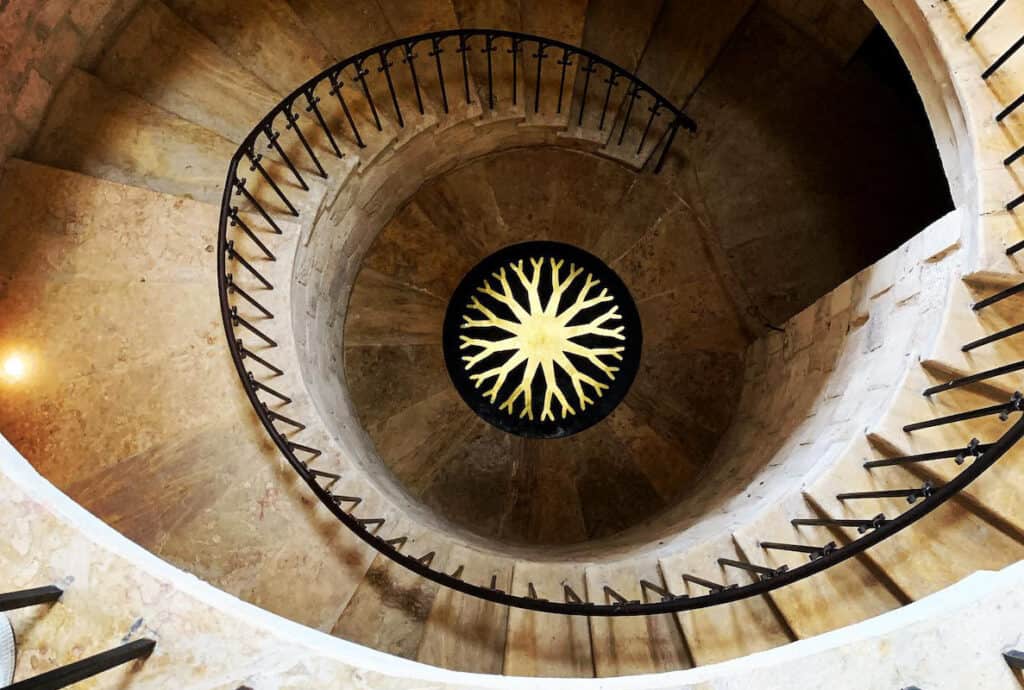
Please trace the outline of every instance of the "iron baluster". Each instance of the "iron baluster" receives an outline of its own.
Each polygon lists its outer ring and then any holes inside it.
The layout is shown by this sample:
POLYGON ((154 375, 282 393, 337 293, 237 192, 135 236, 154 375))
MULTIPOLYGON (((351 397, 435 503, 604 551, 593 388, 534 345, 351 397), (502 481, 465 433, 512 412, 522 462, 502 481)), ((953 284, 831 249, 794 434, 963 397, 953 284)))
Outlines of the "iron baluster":
POLYGON ((468 51, 468 37, 465 35, 459 35, 459 48, 456 49, 461 55, 464 86, 466 105, 471 104, 471 99, 469 82, 468 51))
POLYGON ((244 290, 235 283, 231 274, 228 274, 225 278, 228 291, 240 295, 246 301, 263 314, 267 318, 271 319, 274 318, 273 314, 244 290))
POLYGON ((401 536, 401 537, 389 539, 384 541, 385 544, 398 550, 407 543, 409 537, 405 536, 401 536))
POLYGON ((965 34, 965 40, 970 41, 989 20, 992 16, 1005 2, 1005 0, 996 0, 993 4, 965 34))
POLYGON ((639 601, 634 600, 632 601, 623 596, 608 585, 603 585, 603 592, 609 600, 617 604, 639 603, 639 601))
POLYGON ((257 362, 274 373, 275 375, 280 376, 284 375, 284 371, 278 367, 272 364, 262 357, 256 354, 244 346, 242 339, 236 339, 236 345, 242 359, 249 358, 257 362))
MULTIPOLYGON (((990 335, 977 339, 966 344, 961 349, 964 353, 977 348, 1020 333, 1024 331, 1024 323, 1007 328, 990 335)), ((1011 253, 1008 249, 1006 253, 1011 253)))
POLYGON ((404 54, 403 61, 408 65, 418 106, 419 113, 424 116, 425 112, 417 74, 415 66, 415 60, 417 56, 413 51, 415 43, 408 43, 404 48, 404 54))
POLYGON ((909 504, 914 504, 917 500, 930 497, 934 492, 936 488, 931 483, 926 481, 921 487, 915 488, 869 491, 840 493, 836 497, 839 501, 866 499, 887 498, 905 498, 909 504))
POLYGON ((229 224, 233 227, 238 226, 262 252, 267 260, 276 261, 276 257, 273 254, 240 217, 238 211, 238 207, 232 207, 228 214, 229 224))
POLYGON ((307 104, 306 111, 314 114, 319 125, 324 132, 335 154, 338 158, 342 158, 344 155, 338 145, 319 107, 320 98, 315 94, 314 87, 311 86, 304 94, 307 100, 307 104))
POLYGON ((511 47, 508 51, 512 57, 512 102, 513 106, 517 106, 518 68, 518 54, 520 49, 518 37, 511 37, 511 47))
POLYGON ((249 191, 246 186, 246 178, 235 178, 236 194, 246 197, 246 199, 266 221, 277 234, 282 234, 282 230, 255 197, 249 191))
POLYGON ((987 79, 997 72, 1024 44, 1024 35, 1022 35, 982 73, 982 79, 987 79))
POLYGON ((390 68, 393 64, 387 58, 388 49, 382 49, 378 55, 381 65, 377 68, 379 73, 384 74, 398 122, 399 128, 404 128, 404 121, 391 75, 390 68))
POLYGON ((1013 394, 1008 402, 985 407, 923 421, 903 426, 903 432, 910 432, 922 429, 929 428, 992 415, 998 415, 1002 421, 1006 421, 1010 413, 1024 410, 1024 401, 1019 391, 1013 394))
POLYGON ((285 104, 284 111, 286 122, 285 129, 294 131, 300 142, 317 169, 318 175, 323 178, 327 178, 327 174, 311 147, 301 129, 297 124, 299 117, 292 109, 292 103, 285 104))
POLYGON ((667 154, 673 143, 675 137, 680 125, 680 121, 676 118, 670 126, 668 132, 666 142, 659 157, 658 161, 654 169, 655 174, 660 173, 664 164, 667 154))
POLYGON ((370 73, 369 70, 364 68, 362 59, 356 59, 353 63, 355 70, 357 79, 359 80, 364 96, 370 108, 375 125, 378 131, 383 131, 381 121, 371 93, 365 78, 370 73))
POLYGON ((279 142, 280 132, 275 131, 270 123, 265 125, 264 134, 268 140, 268 148, 273 148, 278 155, 290 170, 303 190, 308 191, 309 187, 290 158, 284 151, 279 142))
POLYGON ((845 527, 853 527, 857 529, 858 533, 863 534, 870 529, 878 529, 887 523, 887 519, 881 513, 870 519, 843 519, 821 518, 797 518, 790 521, 794 527, 800 526, 845 527))
POLYGON ((234 249, 234 245, 233 241, 229 241, 226 246, 227 254, 232 260, 236 261, 242 266, 268 290, 273 290, 273 285, 234 249))
POLYGON ((558 62, 561 66, 560 82, 556 110, 556 114, 561 114, 562 111, 564 90, 567 68, 572 65, 571 56, 572 54, 568 48, 563 48, 563 53, 562 57, 558 62))
POLYGON ((342 92, 344 84, 338 80, 339 72, 333 72, 328 75, 331 85, 329 93, 335 95, 341 107, 359 148, 365 148, 366 146, 355 123, 347 102, 342 92))
POLYGON ((1014 254, 1024 248, 1024 240, 1023 240, 1013 244, 1005 250, 1006 255, 1010 256, 1014 254))
POLYGON ((815 560, 822 557, 830 555, 838 548, 834 541, 831 541, 822 546, 812 546, 797 544, 774 542, 759 542, 760 548, 771 550, 782 550, 808 554, 811 560, 815 560))
POLYGON ((233 327, 241 326, 265 342, 269 347, 277 347, 277 343, 264 333, 238 314, 237 307, 230 307, 229 316, 233 327))
POLYGON ((787 571, 789 566, 783 565, 777 568, 772 568, 765 566, 753 564, 733 559, 725 558, 720 558, 716 560, 720 566, 725 566, 748 571, 759 576, 760 579, 769 579, 777 576, 787 571))
POLYGON ((1024 204, 1024 194, 1022 194, 1015 198, 1006 204, 1006 209, 1009 213, 1013 211, 1018 207, 1024 204))
POLYGON ((720 592, 733 589, 738 589, 738 585, 734 584, 728 585, 724 585, 717 583, 695 576, 688 574, 683 574, 682 579, 686 582, 704 587, 708 589, 712 592, 720 592))
POLYGON ((927 388, 922 395, 929 396, 939 393, 1018 371, 1024 369, 1024 360, 1022 360, 967 376, 958 378, 927 388))
MULTIPOLYGON (((311 455, 310 461, 314 460, 322 455, 322 451, 312 447, 287 440, 288 449, 292 451, 300 451, 311 455)), ((340 479, 340 475, 321 471, 307 467, 308 471, 315 476, 328 476, 333 478, 340 479)))
POLYGON ((63 593, 62 589, 52 585, 0 594, 0 612, 10 611, 30 606, 53 603, 60 599, 63 593))
POLYGON ((584 85, 581 98, 580 108, 577 126, 582 127, 589 86, 591 75, 596 69, 594 66, 594 60, 593 56, 588 56, 588 63, 586 67, 580 67, 581 71, 585 72, 586 76, 584 80, 584 85))
POLYGON ((991 296, 977 302, 972 305, 972 310, 977 311, 1024 291, 1024 282, 1018 284, 1005 289, 991 296))
POLYGON ((1014 151, 1011 155, 1004 159, 1003 163, 1006 166, 1012 165, 1015 161, 1024 156, 1024 146, 1022 146, 1014 151))
POLYGON ((481 50, 487 54, 487 77, 488 97, 489 109, 494 111, 493 78, 492 54, 496 50, 493 44, 493 34, 489 33, 485 35, 485 47, 481 50))
POLYGON ((290 213, 295 217, 299 216, 298 211, 282 191, 274 179, 269 174, 261 163, 263 157, 262 154, 255 153, 254 148, 252 145, 245 151, 245 155, 248 159, 250 163, 250 171, 257 171, 271 187, 285 205, 290 213))
POLYGON ((355 496, 349 496, 337 494, 331 494, 330 497, 336 504, 340 505, 344 503, 350 503, 352 504, 348 511, 350 512, 360 505, 363 500, 361 497, 355 496))
POLYGON ((304 430, 307 426, 300 422, 280 414, 269 408, 266 403, 261 402, 261 406, 265 414, 271 419, 291 426, 300 431, 304 430))
POLYGON ((654 122, 655 118, 660 116, 660 110, 662 106, 660 99, 655 101, 654 105, 648 109, 650 114, 636 151, 636 155, 640 156, 644 145, 654 122))
MULTIPOLYGON (((681 597, 670 592, 667 588, 660 586, 645 579, 641 579, 639 582, 641 589, 642 596, 646 599, 646 595, 648 591, 652 591, 659 596, 661 601, 667 601, 681 597)), ((684 597, 687 595, 681 595, 684 597)))
POLYGON ((640 97, 639 90, 639 86, 634 83, 631 89, 627 90, 626 98, 628 99, 627 107, 617 144, 618 146, 622 146, 626 131, 629 125, 632 112, 635 102, 640 97))
POLYGON ((364 528, 374 526, 378 528, 384 525, 386 521, 386 518, 376 517, 371 518, 357 518, 357 522, 364 528))
POLYGON ((610 68, 610 75, 605 81, 608 85, 603 103, 601 116, 599 120, 599 125, 598 130, 603 132, 603 126, 605 122, 606 116, 611 94, 613 89, 618 84, 618 73, 614 68, 610 68))
POLYGON ((428 55, 434 57, 437 73, 439 86, 444 114, 449 114, 449 108, 441 56, 443 50, 440 46, 441 39, 437 37, 432 37, 432 48, 428 55))
POLYGON ((8 690, 54 690, 74 684, 103 672, 132 661, 144 659, 150 656, 157 644, 153 639, 143 638, 127 642, 116 647, 43 673, 39 675, 16 682, 8 687, 8 690))
POLYGON ((864 462, 863 467, 869 469, 881 467, 894 466, 947 459, 953 459, 957 465, 962 465, 967 457, 976 457, 990 448, 993 444, 982 444, 974 437, 964 448, 942 450, 897 457, 874 460, 864 462))
POLYGON ((544 42, 538 41, 538 45, 537 52, 531 55, 537 60, 536 78, 535 81, 535 94, 534 113, 539 113, 539 100, 541 85, 543 59, 547 57, 545 50, 546 46, 544 42))
POLYGON ((254 374, 248 372, 249 381, 253 388, 263 391, 279 399, 284 404, 290 404, 294 401, 289 397, 266 385, 257 380, 254 374))
POLYGON ((1024 104, 1024 93, 1023 93, 1015 99, 1001 111, 995 117, 996 122, 1002 122, 1005 118, 1009 116, 1022 104, 1024 104))

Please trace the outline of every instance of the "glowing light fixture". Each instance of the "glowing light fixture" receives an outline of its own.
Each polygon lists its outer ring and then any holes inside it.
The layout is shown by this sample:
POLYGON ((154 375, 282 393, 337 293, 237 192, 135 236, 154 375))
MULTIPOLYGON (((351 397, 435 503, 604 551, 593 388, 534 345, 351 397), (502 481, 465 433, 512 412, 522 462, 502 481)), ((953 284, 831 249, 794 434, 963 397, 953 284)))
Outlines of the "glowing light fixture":
POLYGON ((13 353, 8 355, 3 359, 2 368, 3 375, 5 379, 12 382, 16 382, 23 379, 27 376, 29 369, 28 361, 25 357, 17 353, 13 353))

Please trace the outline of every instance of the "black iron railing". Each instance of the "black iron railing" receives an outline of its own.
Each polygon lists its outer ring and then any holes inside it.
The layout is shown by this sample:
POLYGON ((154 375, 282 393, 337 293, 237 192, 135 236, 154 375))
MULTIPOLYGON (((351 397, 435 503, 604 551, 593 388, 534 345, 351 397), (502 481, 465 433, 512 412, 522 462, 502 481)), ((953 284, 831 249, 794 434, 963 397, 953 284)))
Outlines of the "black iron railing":
MULTIPOLYGON (((364 499, 355 493, 345 493, 341 475, 313 465, 323 463, 324 451, 298 439, 306 424, 286 413, 292 397, 272 382, 285 373, 273 355, 279 344, 264 330, 276 317, 259 296, 276 288, 257 265, 277 260, 267 242, 282 231, 281 222, 301 213, 284 189, 311 190, 305 175, 327 177, 332 173, 319 157, 342 157, 373 146, 368 133, 402 129, 417 115, 449 112, 458 98, 485 114, 510 108, 539 112, 547 104, 567 127, 589 127, 608 148, 627 148, 647 158, 651 172, 658 172, 679 128, 694 128, 686 116, 636 76, 590 52, 538 36, 490 30, 454 30, 414 36, 373 48, 332 66, 298 88, 257 124, 230 161, 221 212, 218 243, 218 275, 222 318, 231 354, 249 400, 275 445, 317 498, 342 524, 376 551, 423 577, 451 589, 498 604, 561 614, 597 616, 647 615, 703 608, 761 595, 820 572, 861 553, 916 522, 970 484, 1024 436, 1024 418, 1013 423, 999 439, 965 439, 963 448, 868 463, 866 471, 919 462, 951 460, 964 468, 948 483, 838 495, 851 504, 868 497, 899 496, 911 507, 896 515, 870 515, 859 519, 795 518, 793 526, 855 530, 857 536, 841 546, 823 539, 818 547, 764 540, 761 548, 803 553, 809 561, 793 568, 774 568, 729 558, 718 559, 718 565, 748 572, 754 581, 745 585, 723 585, 687 572, 682 581, 708 590, 699 597, 673 593, 672 588, 638 580, 640 590, 654 601, 631 601, 607 585, 603 589, 604 603, 586 600, 566 584, 557 592, 540 592, 528 582, 528 596, 513 595, 490 584, 477 584, 463 580, 464 565, 451 563, 445 571, 434 566, 435 551, 414 555, 402 552, 411 543, 407 534, 389 532, 388 515, 358 514, 364 499), (252 193, 240 168, 245 163, 267 186, 273 204, 252 193), (251 291, 242 287, 229 266, 256 282, 251 291), (276 166, 264 165, 259 146, 271 153, 276 166), (236 241, 252 243, 252 255, 244 255, 236 241), (335 112, 327 111, 325 97, 335 104, 335 112), (286 146, 282 131, 292 135, 286 146), (236 196, 248 207, 233 204, 236 196)), ((1018 394, 1005 403, 907 426, 907 433, 987 415, 1007 417, 1024 409, 1018 394)), ((963 346, 975 348, 1024 330, 1024 324, 963 346)), ((975 304, 980 310, 1024 290, 1023 284, 975 304)), ((982 372, 984 380, 1009 373, 1012 369, 982 372)), ((951 385, 927 391, 931 396, 957 386, 951 385)))
MULTIPOLYGON (((1001 52, 981 73, 982 79, 987 80, 997 74, 1006 64, 1024 45, 1024 33, 1019 38, 1001 52)), ((965 34, 965 40, 970 41, 974 39, 978 33, 998 15, 998 11, 1005 5, 1005 0, 995 0, 991 6, 984 12, 965 34)), ((1024 94, 1021 94, 995 115, 995 122, 1000 123, 1015 112, 1024 102, 1024 94)), ((1004 166, 1010 167, 1019 159, 1024 156, 1024 145, 1006 156, 1003 162, 1004 166)), ((1004 204, 1007 211, 1013 211, 1024 203, 1024 192, 1004 204)), ((1024 240, 1012 245, 1006 249, 1006 255, 1012 255, 1024 248, 1024 240)))

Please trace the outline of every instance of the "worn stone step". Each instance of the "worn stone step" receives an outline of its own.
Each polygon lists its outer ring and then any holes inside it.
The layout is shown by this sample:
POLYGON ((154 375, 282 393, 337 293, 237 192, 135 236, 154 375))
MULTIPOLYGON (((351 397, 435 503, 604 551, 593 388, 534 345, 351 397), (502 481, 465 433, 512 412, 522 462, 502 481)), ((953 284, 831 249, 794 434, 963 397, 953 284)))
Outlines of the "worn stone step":
POLYGON ((99 58, 93 71, 107 82, 231 140, 239 143, 252 128, 279 101, 279 95, 219 48, 205 36, 178 17, 166 6, 155 0, 143 0, 138 9, 99 58))
MULTIPOLYGON (((707 665, 783 645, 793 640, 791 632, 767 598, 759 596, 719 606, 675 614, 677 615, 695 665, 707 665)), ((660 566, 668 588, 673 593, 700 596, 709 592, 706 588, 682 581, 684 572, 723 585, 750 583, 749 578, 736 569, 720 566, 716 560, 722 557, 735 559, 741 557, 730 537, 713 539, 683 552, 660 558, 660 566)))

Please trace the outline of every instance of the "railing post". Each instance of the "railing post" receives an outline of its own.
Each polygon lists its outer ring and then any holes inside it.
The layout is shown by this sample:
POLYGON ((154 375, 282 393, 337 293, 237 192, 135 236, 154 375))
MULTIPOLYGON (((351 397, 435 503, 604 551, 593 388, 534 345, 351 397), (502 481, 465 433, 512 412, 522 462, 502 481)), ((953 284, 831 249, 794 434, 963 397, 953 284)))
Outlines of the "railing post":
POLYGON ((30 606, 56 602, 64 592, 58 587, 50 585, 41 587, 5 593, 0 593, 0 612, 13 610, 30 606))
POLYGON ((1009 649, 1003 652, 1003 657, 1010 668, 1016 671, 1024 671, 1024 651, 1013 649, 1009 649))
POLYGON ((129 642, 117 647, 10 685, 8 690, 57 690, 86 679, 125 663, 148 657, 155 647, 156 643, 153 639, 144 638, 129 642))

